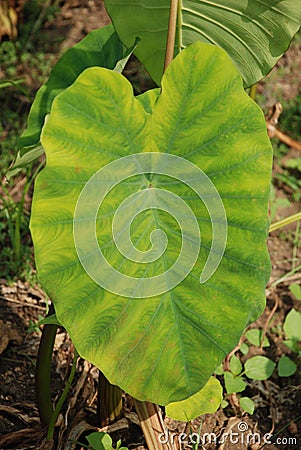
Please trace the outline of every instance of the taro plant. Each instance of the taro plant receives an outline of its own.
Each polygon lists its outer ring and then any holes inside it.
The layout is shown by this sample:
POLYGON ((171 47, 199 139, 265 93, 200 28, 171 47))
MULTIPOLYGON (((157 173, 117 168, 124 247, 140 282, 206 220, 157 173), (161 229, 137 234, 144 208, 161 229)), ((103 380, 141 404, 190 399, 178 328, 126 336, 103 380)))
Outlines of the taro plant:
POLYGON ((283 328, 286 339, 284 342, 287 347, 291 350, 298 353, 300 356, 300 349, 301 333, 300 329, 301 321, 301 313, 293 308, 287 315, 284 323, 283 328))
MULTIPOLYGON (((301 16, 301 0, 237 1, 142 1, 137 4, 107 0, 106 5, 113 24, 93 32, 64 55, 55 67, 47 83, 39 90, 29 115, 28 128, 21 139, 18 166, 23 165, 23 158, 34 159, 41 150, 46 152, 47 164, 36 179, 31 218, 31 229, 39 278, 53 303, 56 316, 45 326, 38 363, 38 386, 42 423, 54 425, 47 373, 56 321, 67 329, 79 354, 97 366, 108 380, 106 386, 116 385, 114 409, 120 412, 120 387, 136 399, 137 412, 145 422, 151 417, 151 403, 165 405, 170 416, 189 420, 201 413, 216 411, 222 399, 221 388, 217 380, 211 376, 224 358, 236 345, 245 328, 262 313, 265 303, 265 286, 269 276, 270 264, 265 242, 268 231, 267 207, 270 188, 272 153, 262 112, 244 91, 266 74, 285 50, 299 27, 301 16), (132 51, 137 55, 159 87, 134 97, 131 83, 120 73, 132 51)), ((148 445, 155 449, 155 440, 150 435, 148 445)))

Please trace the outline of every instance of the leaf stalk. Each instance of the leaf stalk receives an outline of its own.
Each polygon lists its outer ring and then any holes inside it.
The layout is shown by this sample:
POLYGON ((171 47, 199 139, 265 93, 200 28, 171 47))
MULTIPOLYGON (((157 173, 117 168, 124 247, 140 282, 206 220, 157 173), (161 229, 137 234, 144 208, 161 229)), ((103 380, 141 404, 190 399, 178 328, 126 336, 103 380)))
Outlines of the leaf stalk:
MULTIPOLYGON (((163 421, 161 413, 159 406, 150 402, 133 399, 135 407, 141 426, 148 448, 152 450, 171 450, 171 446, 169 443, 165 442, 160 439, 160 435, 165 437, 165 433, 163 421)), ((173 450, 180 450, 176 441, 174 444, 173 450)))
MULTIPOLYGON (((35 381, 36 385, 36 398, 40 419, 42 426, 48 426, 51 420, 53 409, 51 397, 51 366, 53 349, 57 330, 57 325, 45 325, 43 329, 39 347, 37 360, 35 381)), ((49 311, 49 315, 54 314, 54 309, 52 304, 49 311)))
POLYGON ((104 427, 115 421, 121 418, 123 410, 122 395, 122 390, 117 386, 111 384, 100 370, 99 374, 98 389, 98 414, 100 426, 104 427))
POLYGON ((164 72, 172 60, 173 60, 174 54, 175 39, 176 33, 177 24, 178 8, 178 0, 171 0, 170 5, 170 13, 169 18, 168 31, 166 49, 164 65, 164 72))

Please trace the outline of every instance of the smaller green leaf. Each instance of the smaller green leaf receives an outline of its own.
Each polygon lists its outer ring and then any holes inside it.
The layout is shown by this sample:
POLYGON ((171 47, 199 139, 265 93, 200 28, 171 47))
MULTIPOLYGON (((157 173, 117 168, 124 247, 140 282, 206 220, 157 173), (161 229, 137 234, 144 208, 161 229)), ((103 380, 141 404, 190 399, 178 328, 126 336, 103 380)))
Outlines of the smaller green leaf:
POLYGON ((247 355, 249 351, 249 347, 246 343, 242 343, 239 350, 240 350, 240 351, 243 355, 247 355))
POLYGON ((223 375, 224 371, 223 369, 223 365, 222 363, 215 369, 214 373, 217 375, 223 375))
MULTIPOLYGON (((188 46, 197 40, 214 44, 225 49, 240 71, 247 87, 252 85, 264 77, 287 49, 291 40, 299 28, 301 15, 300 0, 221 0, 217 1, 199 0, 184 0, 179 2, 178 15, 178 38, 175 43, 175 53, 188 46)), ((159 84, 162 75, 166 43, 168 19, 170 7, 170 0, 142 0, 136 1, 114 0, 105 0, 107 11, 121 40, 127 45, 131 45, 136 36, 141 37, 141 42, 136 50, 136 54, 155 81, 159 84)))
POLYGON ((229 404, 229 402, 225 400, 223 400, 221 404, 221 406, 223 409, 227 407, 229 404))
POLYGON ((117 62, 113 70, 119 73, 122 73, 124 69, 132 54, 132 52, 139 42, 141 40, 138 38, 137 37, 132 47, 126 52, 125 57, 121 59, 118 61, 117 62))
POLYGON ((296 298, 297 300, 301 300, 301 286, 296 284, 294 284, 289 287, 290 290, 296 298))
POLYGON ((213 413, 219 408, 223 398, 222 391, 222 387, 219 381, 211 376, 205 386, 195 394, 183 401, 170 403, 166 407, 166 413, 168 417, 181 421, 190 421, 202 414, 213 413))
POLYGON ((87 440, 89 444, 89 445, 93 447, 93 450, 112 450, 112 440, 108 433, 101 432, 94 432, 87 436, 87 440))
POLYGON ((278 375, 281 377, 287 377, 291 376, 296 372, 297 368, 297 366, 294 361, 293 361, 287 356, 282 356, 279 361, 278 364, 278 375))
POLYGON ((301 313, 297 311, 293 308, 286 316, 283 328, 286 336, 289 340, 293 340, 300 341, 301 339, 301 313))
POLYGON ((248 378, 255 380, 263 380, 267 379, 271 376, 276 365, 273 361, 266 357, 262 356, 256 356, 246 361, 245 366, 245 373, 248 378))
POLYGON ((61 325, 58 320, 56 315, 54 314, 49 316, 48 316, 39 321, 38 323, 39 327, 41 325, 51 324, 49 325, 56 325, 60 326, 61 325))
POLYGON ((240 405, 242 409, 251 415, 254 413, 255 406, 253 400, 248 397, 241 397, 239 400, 240 405))
POLYGON ((233 355, 230 360, 230 368, 231 372, 235 375, 239 375, 241 373, 242 369, 242 365, 239 359, 236 355, 233 355))
MULTIPOLYGON (((258 347, 260 346, 262 337, 262 330, 260 329, 255 328, 248 330, 245 334, 246 337, 251 344, 258 347)), ((270 344, 268 339, 265 335, 263 343, 263 347, 267 347, 271 345, 270 344)))
POLYGON ((21 151, 18 151, 17 155, 13 164, 12 168, 7 171, 6 175, 8 179, 15 175, 23 168, 27 166, 32 162, 36 160, 44 153, 44 149, 42 145, 38 144, 39 145, 34 146, 23 155, 21 155, 21 151))
POLYGON ((225 384, 226 390, 228 394, 234 393, 241 392, 246 388, 247 384, 241 377, 237 377, 235 376, 230 372, 225 372, 224 375, 225 384))
POLYGON ((128 449, 127 447, 123 447, 123 445, 121 448, 122 441, 120 440, 122 439, 119 439, 116 444, 116 450, 128 450, 128 449))

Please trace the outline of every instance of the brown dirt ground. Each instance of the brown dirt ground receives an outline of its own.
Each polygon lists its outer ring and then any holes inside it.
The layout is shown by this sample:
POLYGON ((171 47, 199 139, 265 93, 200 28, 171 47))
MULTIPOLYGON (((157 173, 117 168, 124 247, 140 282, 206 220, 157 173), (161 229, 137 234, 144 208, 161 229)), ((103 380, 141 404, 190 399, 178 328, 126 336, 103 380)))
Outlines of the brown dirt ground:
MULTIPOLYGON (((44 440, 46 430, 41 430, 35 400, 34 378, 40 332, 28 332, 29 325, 38 320, 40 314, 44 316, 48 300, 40 288, 21 281, 10 284, 4 279, 0 279, 0 384, 0 449, 26 450, 31 449, 81 449, 74 442, 83 439, 83 432, 96 429, 97 391, 97 369, 84 360, 79 361, 75 381, 68 399, 68 409, 64 407, 57 423, 56 442, 54 446, 44 440)), ((299 365, 299 373, 289 378, 279 378, 275 371, 270 379, 263 382, 250 381, 246 393, 255 400, 256 408, 253 416, 246 414, 240 409, 235 394, 228 398, 229 406, 225 409, 220 409, 214 414, 202 416, 191 423, 192 430, 197 432, 202 422, 202 433, 214 433, 218 436, 238 430, 239 423, 244 422, 249 432, 258 433, 262 436, 267 433, 280 432, 279 436, 283 439, 282 445, 267 444, 265 449, 295 450, 301 447, 301 423, 300 419, 301 409, 300 362, 283 344, 283 336, 273 330, 283 324, 285 316, 294 307, 301 311, 301 306, 288 289, 291 282, 300 284, 301 273, 295 274, 272 289, 270 285, 292 269, 293 246, 290 233, 295 229, 293 225, 284 233, 271 233, 268 244, 272 262, 272 275, 267 291, 267 306, 261 318, 252 326, 267 327, 267 335, 272 345, 261 352, 256 346, 251 348, 251 355, 262 354, 276 361, 284 354, 290 355, 299 365), (297 444, 288 443, 291 438, 297 438, 297 444), (276 310, 271 320, 271 312, 275 306, 276 310)), ((80 40, 87 32, 109 22, 101 0, 69 0, 64 2, 56 19, 44 26, 50 40, 58 35, 64 36, 60 51, 80 40)), ((299 43, 287 53, 278 65, 283 68, 281 77, 277 76, 277 70, 273 71, 266 82, 260 84, 259 91, 263 92, 272 104, 280 99, 292 99, 301 89, 301 49, 299 43)), ((60 329, 56 339, 52 369, 53 399, 55 403, 66 382, 73 356, 73 346, 64 330, 60 329)), ((129 398, 124 395, 125 417, 108 428, 115 442, 119 437, 130 449, 143 450, 146 446, 135 412, 129 398)), ((213 444, 204 443, 202 448, 208 450, 258 450, 260 446, 241 441, 234 444, 226 441, 213 444)), ((185 430, 186 424, 166 419, 165 426, 176 436, 185 430)), ((291 206, 284 210, 278 209, 276 219, 299 210, 300 205, 291 202, 291 206)), ((277 196, 291 198, 291 193, 283 188, 277 190, 277 196)), ((298 157, 298 152, 288 148, 288 155, 298 157)), ((300 264, 301 253, 299 248, 297 257, 300 264)))

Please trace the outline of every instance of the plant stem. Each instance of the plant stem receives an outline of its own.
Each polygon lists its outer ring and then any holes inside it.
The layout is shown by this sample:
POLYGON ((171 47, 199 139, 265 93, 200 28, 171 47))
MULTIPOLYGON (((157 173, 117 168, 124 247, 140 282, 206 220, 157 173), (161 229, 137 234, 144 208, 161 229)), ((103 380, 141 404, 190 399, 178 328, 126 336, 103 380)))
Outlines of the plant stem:
POLYGON ((98 394, 98 415, 101 428, 102 427, 106 426, 121 417, 123 409, 122 398, 122 390, 117 386, 111 384, 104 375, 101 371, 99 371, 98 394))
POLYGON ((48 429, 47 438, 49 441, 53 438, 55 423, 56 425, 57 418, 68 394, 75 375, 78 356, 79 356, 75 348, 74 349, 74 357, 73 362, 69 376, 67 382, 63 391, 58 401, 54 411, 51 417, 51 418, 48 429))
POLYGON ((15 222, 14 244, 15 246, 15 253, 17 261, 20 262, 21 258, 21 229, 20 224, 21 214, 23 211, 23 202, 19 204, 17 208, 17 214, 15 222))
POLYGON ((178 0, 178 8, 177 27, 177 31, 178 31, 177 35, 178 45, 178 49, 179 53, 181 52, 183 47, 182 34, 182 8, 183 10, 182 0, 178 0))
MULTIPOLYGON (((51 398, 51 387, 50 376, 52 357, 53 350, 57 329, 57 325, 44 325, 40 342, 38 353, 36 369, 36 376, 35 380, 36 386, 36 397, 39 414, 42 426, 46 426, 50 423, 53 412, 53 408, 51 398)), ((48 315, 54 314, 54 308, 51 304, 48 315)))
POLYGON ((177 22, 178 6, 178 0, 171 0, 170 5, 170 11, 168 29, 168 33, 167 40, 165 57, 164 66, 164 72, 172 60, 174 56, 174 52, 175 40, 177 22))
POLYGON ((293 271, 296 265, 296 261, 298 260, 297 253, 298 255, 298 250, 300 238, 300 221, 298 221, 296 225, 295 237, 293 243, 293 254, 292 265, 292 269, 293 271))
POLYGON ((301 212, 294 214, 272 224, 271 225, 269 229, 269 232, 272 232, 278 229, 288 225, 296 221, 301 220, 301 212))
POLYGON ((167 442, 166 443, 167 438, 160 409, 158 405, 145 401, 139 401, 133 398, 136 411, 139 418, 142 430, 146 440, 147 446, 150 450, 171 450, 171 446, 174 450, 178 450, 179 448, 177 440, 173 442, 172 446, 167 442))

